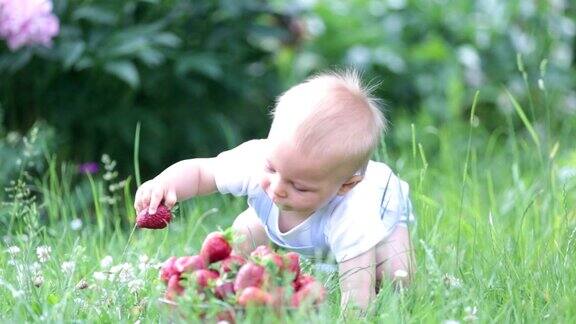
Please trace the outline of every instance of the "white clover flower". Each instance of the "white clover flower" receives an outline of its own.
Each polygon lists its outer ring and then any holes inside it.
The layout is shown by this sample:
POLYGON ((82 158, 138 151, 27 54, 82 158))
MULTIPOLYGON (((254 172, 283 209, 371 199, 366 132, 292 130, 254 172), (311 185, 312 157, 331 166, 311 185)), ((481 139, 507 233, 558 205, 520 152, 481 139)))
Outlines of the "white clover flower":
POLYGON ((135 279, 128 282, 128 288, 131 293, 136 293, 141 290, 144 286, 144 280, 140 279, 135 279))
POLYGON ((462 287, 462 283, 460 279, 450 274, 446 273, 443 278, 444 285, 448 288, 460 288, 462 287))
POLYGON ((147 269, 153 265, 150 262, 150 258, 146 255, 144 254, 139 257, 139 261, 138 268, 140 272, 143 272, 147 270, 147 269))
POLYGON ((23 297, 25 294, 23 290, 13 290, 12 293, 14 299, 18 299, 23 297))
POLYGON ((97 271, 93 273, 93 275, 94 279, 98 281, 103 281, 107 279, 108 277, 108 275, 102 272, 97 271))
POLYGON ((41 269, 41 264, 38 262, 34 262, 28 266, 29 271, 33 274, 36 275, 40 273, 41 269))
POLYGON ((73 300, 76 305, 78 305, 79 308, 83 308, 86 307, 86 301, 85 303, 84 299, 78 297, 73 300))
POLYGON ((50 259, 51 253, 52 250, 50 246, 44 245, 42 246, 37 247, 36 252, 38 258, 41 263, 45 263, 46 262, 50 259))
POLYGON ((143 254, 139 256, 139 262, 142 263, 147 263, 151 260, 150 259, 146 254, 143 254))
POLYGON ((75 262, 73 261, 66 261, 62 263, 61 268, 62 272, 65 274, 69 275, 73 273, 75 268, 75 262))
POLYGON ((42 274, 39 274, 34 277, 33 282, 34 286, 39 287, 44 283, 44 278, 42 274))
POLYGON ((472 307, 470 306, 468 306, 464 308, 465 315, 463 319, 465 321, 474 321, 478 320, 477 313, 478 310, 476 306, 472 307))
POLYGON ((88 284, 86 280, 85 279, 81 279, 77 284, 75 287, 76 289, 80 290, 88 288, 88 284))
POLYGON ((108 255, 107 254, 100 262, 100 266, 104 269, 109 269, 113 262, 113 260, 112 256, 108 255))
POLYGON ((118 279, 121 283, 125 283, 133 279, 134 277, 134 271, 133 266, 129 263, 124 263, 122 264, 116 265, 111 268, 110 271, 112 275, 110 276, 110 280, 113 281, 116 279, 116 274, 118 278, 118 279))
POLYGON ((75 231, 80 230, 82 227, 83 223, 81 219, 80 218, 76 218, 70 222, 70 228, 75 231))
POLYGON ((11 246, 9 247, 8 247, 7 251, 11 256, 15 256, 17 254, 21 251, 19 247, 17 246, 11 246))

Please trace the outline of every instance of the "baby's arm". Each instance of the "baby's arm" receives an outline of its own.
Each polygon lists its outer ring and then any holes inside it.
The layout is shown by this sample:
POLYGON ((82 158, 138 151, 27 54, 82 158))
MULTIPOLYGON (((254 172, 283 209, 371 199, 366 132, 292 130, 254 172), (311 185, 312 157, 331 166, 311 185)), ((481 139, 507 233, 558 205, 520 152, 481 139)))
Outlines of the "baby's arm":
POLYGON ((341 304, 343 309, 350 305, 355 305, 364 310, 366 309, 375 296, 376 269, 375 265, 376 259, 375 247, 364 253, 351 259, 339 263, 340 282, 341 294, 341 304))
POLYGON ((198 158, 185 160, 175 163, 166 169, 156 177, 142 184, 138 189, 135 197, 134 208, 138 211, 148 208, 149 214, 154 214, 159 204, 163 201, 166 206, 170 208, 178 201, 182 201, 194 196, 203 195, 215 192, 217 190, 212 167, 215 162, 213 158, 198 158))

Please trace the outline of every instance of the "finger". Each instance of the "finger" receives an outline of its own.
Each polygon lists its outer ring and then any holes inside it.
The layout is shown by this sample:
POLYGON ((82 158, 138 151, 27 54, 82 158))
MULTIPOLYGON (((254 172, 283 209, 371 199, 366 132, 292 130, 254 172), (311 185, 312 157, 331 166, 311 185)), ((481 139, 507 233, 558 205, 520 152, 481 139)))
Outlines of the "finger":
POLYGON ((177 197, 175 191, 171 190, 166 194, 165 200, 164 198, 164 203, 168 209, 172 209, 172 208, 175 204, 177 201, 177 197))
POLYGON ((141 210, 142 198, 143 187, 139 187, 135 195, 134 202, 134 209, 138 212, 141 210))
POLYGON ((148 187, 146 187, 142 189, 141 196, 140 195, 138 210, 141 211, 149 207, 151 196, 151 189, 148 187))
POLYGON ((164 191, 161 187, 157 187, 152 190, 151 198, 150 196, 150 202, 148 207, 148 211, 150 215, 152 215, 156 213, 157 208, 161 201, 164 195, 164 191))

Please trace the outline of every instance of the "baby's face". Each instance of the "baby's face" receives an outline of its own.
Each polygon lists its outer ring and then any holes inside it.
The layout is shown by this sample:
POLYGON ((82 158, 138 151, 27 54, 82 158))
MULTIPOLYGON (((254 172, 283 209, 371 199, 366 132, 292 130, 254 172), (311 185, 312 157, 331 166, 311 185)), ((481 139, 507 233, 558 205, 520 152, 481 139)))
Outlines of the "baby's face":
POLYGON ((264 162, 264 170, 261 182, 261 186, 266 193, 281 210, 295 212, 299 214, 308 216, 331 200, 338 192, 345 179, 345 171, 343 166, 336 163, 330 157, 311 157, 303 154, 294 147, 290 141, 282 141, 280 142, 270 142, 271 145, 264 162))

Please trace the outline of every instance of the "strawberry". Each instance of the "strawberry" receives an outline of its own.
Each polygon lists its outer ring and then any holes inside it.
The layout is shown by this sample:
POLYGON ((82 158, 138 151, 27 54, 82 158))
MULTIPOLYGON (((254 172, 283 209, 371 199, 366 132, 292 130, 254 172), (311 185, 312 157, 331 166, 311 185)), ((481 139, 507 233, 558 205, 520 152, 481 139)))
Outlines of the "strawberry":
POLYGON ((264 265, 269 264, 273 264, 275 265, 277 269, 282 269, 284 268, 284 264, 283 260, 281 256, 273 252, 269 253, 270 254, 264 255, 261 259, 261 260, 264 265))
POLYGON ((286 269, 290 272, 294 273, 294 279, 295 279, 299 276, 300 272, 300 263, 299 254, 295 252, 289 252, 284 255, 284 265, 286 269))
POLYGON ((178 258, 175 262, 174 266, 177 271, 181 273, 188 272, 192 272, 195 270, 206 269, 206 264, 204 258, 198 255, 191 256, 186 256, 178 258))
POLYGON ((184 287, 179 283, 180 279, 181 278, 177 275, 173 275, 175 276, 171 276, 168 282, 167 286, 168 286, 165 294, 165 298, 169 300, 174 300, 176 296, 178 296, 182 295, 184 291, 184 287))
POLYGON ((217 284, 214 291, 215 295, 218 299, 224 300, 228 295, 232 295, 235 293, 234 288, 234 282, 230 281, 225 281, 227 282, 217 282, 217 284))
POLYGON ((246 263, 246 261, 243 257, 239 255, 231 254, 229 257, 221 261, 220 266, 220 271, 226 273, 234 271, 237 271, 242 265, 246 263))
POLYGON ((298 291, 303 287, 310 283, 315 281, 314 277, 305 274, 301 274, 293 281, 292 286, 294 289, 294 291, 298 291))
POLYGON ((234 288, 237 293, 244 289, 248 287, 261 287, 264 282, 265 272, 265 268, 259 265, 250 262, 243 265, 238 272, 234 284, 234 288))
POLYGON ((200 253, 206 259, 209 264, 226 259, 231 254, 232 248, 230 244, 232 232, 228 230, 225 232, 213 232, 208 234, 202 245, 200 253))
POLYGON ((175 263, 177 259, 174 255, 164 262, 161 271, 160 276, 161 280, 168 284, 169 280, 172 276, 179 276, 180 272, 176 269, 175 264, 175 263))
POLYGON ((197 283, 198 288, 202 289, 207 287, 209 283, 210 282, 215 280, 219 277, 219 273, 217 271, 213 270, 204 269, 200 269, 193 272, 192 275, 195 279, 196 285, 197 283))
POLYGON ((171 221, 172 217, 170 210, 165 206, 163 204, 159 205, 155 214, 151 215, 148 213, 148 209, 145 209, 140 212, 139 213, 136 220, 137 226, 139 228, 156 229, 160 229, 165 228, 170 221, 171 221))
POLYGON ((266 265, 267 263, 271 263, 275 264, 278 269, 283 269, 283 262, 282 258, 277 254, 269 247, 265 245, 259 245, 255 250, 251 252, 250 256, 258 261, 262 264, 266 265))
POLYGON ((245 307, 249 305, 266 305, 270 304, 272 300, 272 296, 268 293, 259 288, 255 287, 248 287, 242 291, 238 298, 238 305, 245 307))
POLYGON ((324 300, 326 292, 324 287, 317 281, 313 281, 308 283, 304 286, 292 296, 291 303, 291 307, 299 307, 303 302, 315 304, 318 304, 324 300))

